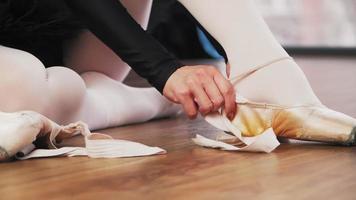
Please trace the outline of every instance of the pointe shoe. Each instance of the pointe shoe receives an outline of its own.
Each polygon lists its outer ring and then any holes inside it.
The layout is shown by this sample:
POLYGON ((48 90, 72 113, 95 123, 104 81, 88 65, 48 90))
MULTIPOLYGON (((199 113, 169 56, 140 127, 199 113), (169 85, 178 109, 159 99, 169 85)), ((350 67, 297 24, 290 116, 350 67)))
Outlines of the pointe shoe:
MULTIPOLYGON (((339 144, 348 146, 352 145, 356 145, 356 119, 341 113, 332 110, 322 105, 307 105, 287 106, 263 103, 256 102, 252 102, 240 96, 236 100, 238 106, 238 110, 237 114, 233 120, 228 120, 224 111, 206 117, 205 119, 214 126, 226 132, 232 132, 234 136, 252 138, 265 133, 267 129, 272 129, 276 136, 283 138, 322 142, 334 144, 339 144)), ((264 65, 255 68, 249 72, 242 75, 232 80, 233 84, 255 72, 275 62, 291 58, 282 58, 264 65)), ((232 143, 226 140, 221 142, 232 143)), ((237 138, 241 140, 242 138, 237 138)))
POLYGON ((302 140, 323 142, 327 143, 344 145, 348 146, 356 144, 356 119, 353 118, 341 113, 334 111, 323 106, 301 106, 285 107, 278 105, 256 103, 245 100, 238 102, 239 111, 235 118, 230 123, 241 132, 242 136, 249 137, 253 137, 263 133, 267 128, 272 128, 276 136, 284 138, 302 140))
POLYGON ((30 152, 35 149, 35 145, 32 143, 39 139, 44 142, 42 142, 41 146, 46 146, 46 148, 56 148, 55 143, 65 138, 71 137, 76 134, 76 130, 63 129, 58 125, 40 114, 32 111, 22 111, 20 112, 8 113, 0 112, 0 161, 6 161, 10 160, 16 156, 16 154, 26 154, 30 152))
POLYGON ((41 129, 43 129, 44 125, 42 121, 40 116, 34 113, 23 111, 25 112, 8 113, 0 112, 0 161, 6 161, 12 158, 14 155, 27 147, 31 149, 35 147, 32 144, 41 133, 41 129))
POLYGON ((122 140, 115 140, 108 135, 97 133, 91 133, 86 124, 82 122, 78 122, 63 126, 59 125, 38 113, 30 111, 23 111, 14 113, 6 113, 0 112, 0 162, 7 161, 14 159, 26 159, 40 157, 67 156, 87 156, 95 158, 112 158, 125 157, 142 156, 158 154, 163 154, 167 151, 157 147, 150 147, 139 143, 122 140), (85 147, 67 147, 57 148, 58 143, 66 139, 79 134, 85 136, 85 147), (39 147, 44 149, 35 149, 39 147))

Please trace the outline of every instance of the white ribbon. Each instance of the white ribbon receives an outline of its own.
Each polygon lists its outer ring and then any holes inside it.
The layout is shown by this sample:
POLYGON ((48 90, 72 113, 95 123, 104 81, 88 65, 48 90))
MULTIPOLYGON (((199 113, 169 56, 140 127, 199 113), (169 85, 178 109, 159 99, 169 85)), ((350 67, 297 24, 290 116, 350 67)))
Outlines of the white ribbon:
MULTIPOLYGON (((218 148, 222 150, 233 151, 239 151, 262 152, 269 153, 271 152, 280 145, 280 144, 272 128, 269 128, 259 135, 254 137, 246 137, 242 136, 241 131, 234 126, 228 118, 220 112, 205 116, 205 120, 215 127, 226 132, 233 133, 234 137, 241 141, 245 146, 243 147, 239 147, 220 141, 207 138, 198 134, 194 139, 193 137, 193 142, 201 146, 213 148, 218 148)), ((236 99, 236 103, 246 103, 249 101, 239 95, 236 99)))
POLYGON ((82 122, 78 122, 65 126, 59 126, 53 123, 53 129, 50 135, 50 145, 52 149, 36 149, 29 152, 27 147, 20 153, 17 154, 16 158, 22 160, 33 158, 47 157, 68 156, 70 157, 75 156, 87 156, 93 158, 116 158, 129 157, 146 156, 158 154, 164 154, 167 152, 165 150, 158 147, 152 147, 148 146, 135 142, 124 140, 120 140, 114 139, 110 136, 105 134, 95 133, 91 133, 88 128, 86 124, 82 122), (78 134, 82 134, 85 139, 85 147, 68 147, 56 148, 57 145, 53 143, 57 134, 62 130, 68 130, 68 137, 70 137, 78 134))

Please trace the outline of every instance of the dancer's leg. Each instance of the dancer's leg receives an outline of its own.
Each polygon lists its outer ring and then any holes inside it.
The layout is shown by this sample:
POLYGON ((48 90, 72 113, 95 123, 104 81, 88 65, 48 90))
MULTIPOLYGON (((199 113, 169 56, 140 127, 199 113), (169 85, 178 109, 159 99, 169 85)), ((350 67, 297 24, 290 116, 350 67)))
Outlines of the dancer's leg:
POLYGON ((172 105, 168 100, 163 99, 159 92, 158 92, 153 88, 135 88, 127 86, 117 81, 116 81, 101 73, 93 72, 86 72, 81 75, 87 87, 87 97, 82 107, 81 112, 76 116, 77 120, 81 120, 89 124, 91 130, 116 126, 147 121, 151 119, 167 116, 177 113, 178 109, 176 105, 172 105), (100 113, 105 113, 104 116, 100 113))
POLYGON ((101 73, 93 72, 84 73, 82 77, 72 70, 64 67, 51 67, 46 69, 40 61, 32 55, 23 51, 0 46, 0 93, 2 94, 0 100, 0 111, 5 112, 15 112, 25 110, 32 110, 40 113, 60 124, 67 124, 76 121, 81 120, 87 123, 92 130, 131 123, 143 122, 153 118, 176 112, 176 108, 172 107, 170 103, 162 101, 162 97, 158 92, 154 94, 154 88, 149 88, 141 89, 128 87, 116 81, 101 73), (159 103, 159 107, 154 105, 159 103))
MULTIPOLYGON (((253 1, 247 0, 226 0, 222 1, 214 0, 179 0, 202 25, 222 46, 225 50, 231 66, 230 78, 233 78, 250 70, 255 67, 283 57, 289 56, 288 55, 274 37, 258 11, 253 1), (214 11, 214 15, 210 14, 214 11)), ((291 60, 285 60, 272 64, 267 68, 258 71, 237 85, 237 91, 245 97, 255 101, 260 101, 285 105, 306 104, 320 104, 319 100, 314 94, 305 76, 295 62, 291 60)))
MULTIPOLYGON (((174 105, 164 98, 158 91, 153 88, 137 88, 126 86, 122 82, 131 68, 124 62, 110 49, 90 32, 86 30, 77 41, 73 42, 68 49, 65 64, 80 74, 83 78, 88 88, 88 95, 92 97, 88 99, 77 118, 85 121, 90 125, 94 124, 95 128, 102 128, 130 123, 141 122, 154 118, 168 116, 177 113, 179 106, 174 105), (101 122, 99 118, 95 113, 100 112, 92 109, 91 105, 95 105, 96 110, 101 110, 106 112, 105 123, 101 122)), ((137 22, 146 30, 151 8, 152 0, 121 0, 122 3, 137 22)))

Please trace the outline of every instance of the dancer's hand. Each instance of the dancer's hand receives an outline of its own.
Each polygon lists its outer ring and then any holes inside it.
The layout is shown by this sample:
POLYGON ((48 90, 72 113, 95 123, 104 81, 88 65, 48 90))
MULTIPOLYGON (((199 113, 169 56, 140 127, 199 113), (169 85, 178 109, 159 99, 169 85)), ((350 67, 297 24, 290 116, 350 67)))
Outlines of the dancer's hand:
POLYGON ((203 115, 216 111, 221 107, 224 106, 226 112, 229 119, 234 118, 236 110, 235 95, 235 91, 232 84, 224 77, 222 75, 215 67, 207 65, 199 65, 195 66, 185 66, 175 71, 167 81, 163 91, 164 96, 173 102, 182 104, 185 111, 189 118, 193 119, 197 117, 198 111, 203 115))

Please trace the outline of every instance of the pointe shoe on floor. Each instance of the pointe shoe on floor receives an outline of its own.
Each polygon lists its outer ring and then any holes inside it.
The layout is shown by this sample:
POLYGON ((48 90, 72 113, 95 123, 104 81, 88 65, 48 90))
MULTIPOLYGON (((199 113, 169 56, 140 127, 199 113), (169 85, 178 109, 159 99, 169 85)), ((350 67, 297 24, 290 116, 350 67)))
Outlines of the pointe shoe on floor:
MULTIPOLYGON (((307 105, 287 106, 262 103, 252 102, 240 96, 236 101, 238 105, 238 110, 237 114, 233 120, 228 120, 224 111, 210 115, 205 118, 210 124, 226 132, 230 132, 237 137, 234 139, 215 141, 199 136, 193 140, 198 144, 207 147, 221 148, 227 150, 242 150, 236 146, 243 146, 247 147, 252 143, 248 140, 255 142, 261 135, 265 134, 268 130, 272 130, 276 136, 283 138, 302 140, 323 142, 333 144, 337 144, 349 146, 356 145, 356 119, 341 113, 332 110, 322 105, 307 105)), ((259 146, 253 148, 253 151, 258 151, 269 152, 278 146, 275 138, 269 137, 264 141, 260 141, 259 146), (269 139, 272 146, 266 150, 264 146, 269 145, 269 139)), ((265 65, 254 69, 254 70, 239 77, 236 79, 241 79, 258 70, 269 65, 265 65)), ((231 81, 236 83, 236 80, 231 81)))
POLYGON ((0 112, 0 161, 4 161, 8 160, 14 156, 20 151, 25 149, 30 151, 35 147, 31 143, 43 134, 45 134, 41 131, 50 127, 46 127, 42 120, 39 114, 25 111, 23 112, 9 113, 0 112))
POLYGON ((157 147, 150 147, 139 143, 122 140, 115 140, 108 135, 97 133, 91 133, 85 123, 81 122, 72 123, 66 126, 61 126, 38 113, 30 111, 20 111, 22 112, 8 113, 0 112, 0 162, 11 160, 15 158, 20 159, 26 159, 40 157, 67 156, 87 156, 97 158, 108 158, 127 157, 153 155, 165 153, 165 150, 157 147), (85 147, 67 147, 57 148, 57 143, 79 134, 85 136, 85 147), (40 147, 45 149, 36 149, 36 146, 40 147))

